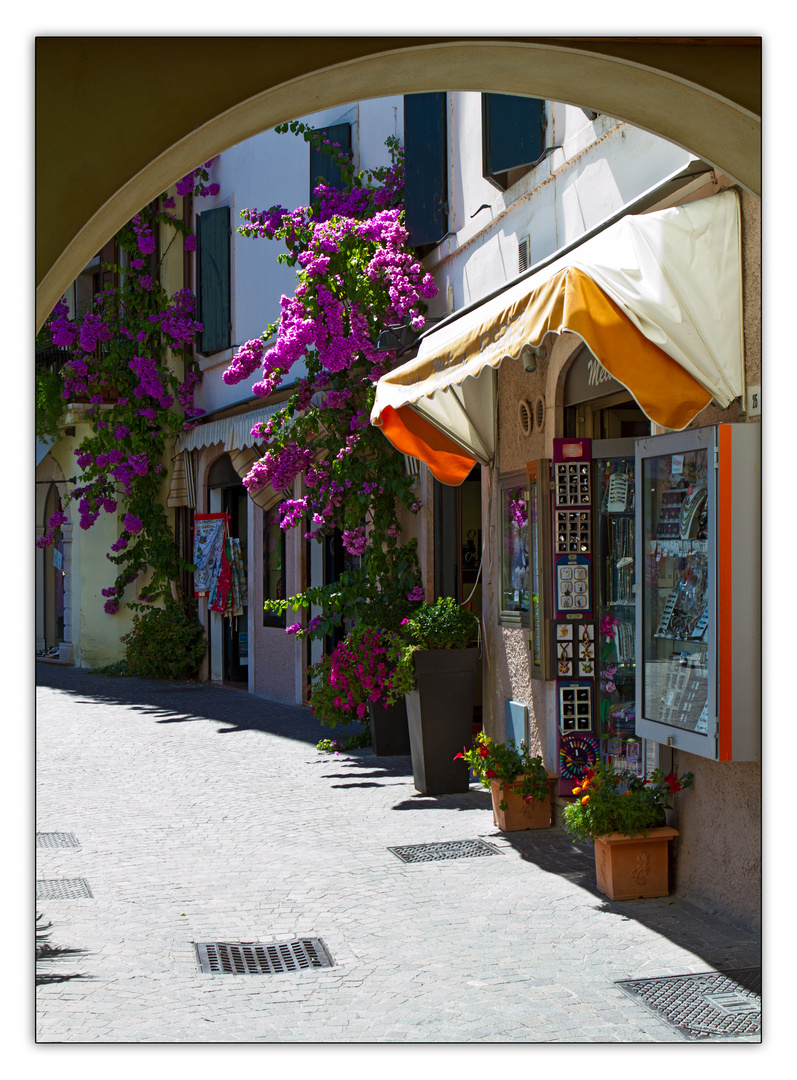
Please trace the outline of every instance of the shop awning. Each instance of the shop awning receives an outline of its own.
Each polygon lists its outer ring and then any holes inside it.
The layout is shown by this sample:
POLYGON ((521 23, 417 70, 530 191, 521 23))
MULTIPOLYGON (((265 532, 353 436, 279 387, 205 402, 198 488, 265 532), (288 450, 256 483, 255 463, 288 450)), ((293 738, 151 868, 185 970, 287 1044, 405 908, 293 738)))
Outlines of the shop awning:
POLYGON ((422 338, 417 358, 380 378, 371 419, 401 452, 425 461, 439 481, 459 485, 476 462, 491 464, 495 454, 496 371, 505 358, 518 358, 524 346, 539 347, 547 334, 573 333, 582 339, 603 367, 628 389, 649 419, 674 431, 684 428, 714 399, 723 409, 743 393, 743 355, 740 208, 737 193, 728 191, 686 205, 641 215, 628 216, 466 314, 447 323, 422 338))

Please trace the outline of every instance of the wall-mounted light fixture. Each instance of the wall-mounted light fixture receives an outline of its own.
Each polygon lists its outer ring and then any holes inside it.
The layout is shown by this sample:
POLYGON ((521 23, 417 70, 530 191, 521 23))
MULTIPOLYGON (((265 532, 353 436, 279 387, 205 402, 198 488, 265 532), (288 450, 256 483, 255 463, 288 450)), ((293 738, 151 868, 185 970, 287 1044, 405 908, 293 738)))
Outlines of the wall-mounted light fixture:
POLYGON ((528 373, 534 373, 537 369, 538 362, 544 362, 547 358, 547 347, 543 344, 533 346, 527 343, 521 349, 520 356, 524 369, 528 373))

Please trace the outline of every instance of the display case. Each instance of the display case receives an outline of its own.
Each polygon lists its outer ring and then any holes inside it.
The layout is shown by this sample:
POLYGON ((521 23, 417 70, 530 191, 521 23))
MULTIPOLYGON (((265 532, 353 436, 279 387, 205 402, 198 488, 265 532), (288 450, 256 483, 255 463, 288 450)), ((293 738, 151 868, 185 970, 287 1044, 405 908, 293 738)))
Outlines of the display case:
POLYGON ((635 524, 636 501, 635 444, 633 439, 593 441, 596 497, 596 538, 595 549, 596 613, 599 641, 597 652, 598 682, 596 687, 601 759, 617 772, 628 771, 647 776, 658 763, 657 744, 642 740, 636 730, 636 569, 635 524))
POLYGON ((643 738, 717 760, 759 760, 761 708, 761 506, 760 427, 751 423, 693 429, 636 441, 637 504, 636 509, 636 565, 643 573, 637 589, 636 644, 636 733, 643 738))

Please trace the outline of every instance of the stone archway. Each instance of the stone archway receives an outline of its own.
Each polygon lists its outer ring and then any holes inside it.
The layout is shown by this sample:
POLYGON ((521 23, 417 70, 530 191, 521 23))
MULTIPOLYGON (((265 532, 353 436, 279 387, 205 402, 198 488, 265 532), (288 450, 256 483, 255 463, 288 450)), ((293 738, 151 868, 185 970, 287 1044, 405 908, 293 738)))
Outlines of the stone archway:
POLYGON ((202 161, 271 126, 311 112, 357 100, 427 90, 477 90, 530 95, 580 105, 622 119, 691 150, 757 196, 761 190, 761 41, 757 38, 367 38, 42 38, 36 41, 36 234, 37 326, 41 325, 64 290, 101 246, 147 202, 202 161), (143 80, 142 70, 156 73, 143 80))

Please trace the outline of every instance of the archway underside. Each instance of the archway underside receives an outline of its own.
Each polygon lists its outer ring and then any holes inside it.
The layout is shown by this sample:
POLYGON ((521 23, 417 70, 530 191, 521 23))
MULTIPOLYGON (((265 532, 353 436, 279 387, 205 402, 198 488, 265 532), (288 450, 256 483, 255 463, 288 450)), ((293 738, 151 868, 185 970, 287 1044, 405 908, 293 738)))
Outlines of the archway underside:
POLYGON ((760 198, 761 146, 760 121, 761 39, 406 38, 38 38, 36 45, 36 232, 37 328, 42 324, 66 288, 103 244, 147 202, 202 162, 261 131, 299 116, 358 100, 432 90, 469 90, 524 94, 583 106, 649 130, 695 153, 760 198))

